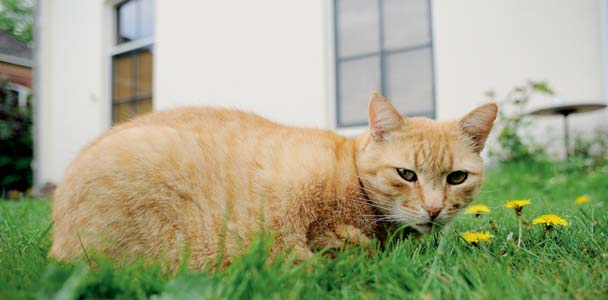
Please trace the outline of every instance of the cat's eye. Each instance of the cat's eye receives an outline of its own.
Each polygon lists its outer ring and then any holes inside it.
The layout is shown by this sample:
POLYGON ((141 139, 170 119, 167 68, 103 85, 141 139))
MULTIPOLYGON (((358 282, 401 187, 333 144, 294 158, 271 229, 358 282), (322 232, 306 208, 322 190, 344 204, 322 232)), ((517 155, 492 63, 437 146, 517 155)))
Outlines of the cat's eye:
POLYGON ((412 171, 407 169, 398 168, 396 169, 401 178, 402 177, 405 180, 409 182, 414 182, 417 180, 417 176, 415 172, 412 171))
POLYGON ((464 171, 455 171, 447 175, 447 182, 452 185, 457 185, 462 183, 467 179, 468 175, 468 173, 464 171))

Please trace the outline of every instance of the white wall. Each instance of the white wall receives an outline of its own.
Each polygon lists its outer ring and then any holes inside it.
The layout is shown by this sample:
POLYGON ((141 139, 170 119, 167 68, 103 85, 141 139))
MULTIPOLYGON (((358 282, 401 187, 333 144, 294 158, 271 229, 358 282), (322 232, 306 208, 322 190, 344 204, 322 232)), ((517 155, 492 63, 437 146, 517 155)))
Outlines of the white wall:
MULTIPOLYGON (((195 104, 218 105, 246 109, 287 124, 331 128, 334 123, 333 31, 331 1, 272 0, 256 1, 238 0, 216 1, 157 0, 157 22, 154 51, 154 109, 195 104)), ((494 0, 433 0, 433 24, 437 106, 439 120, 459 116, 483 101, 482 92, 494 88, 501 94, 527 79, 547 80, 564 99, 603 99, 601 17, 599 0, 494 0)), ((111 5, 118 0, 55 0, 41 1, 40 14, 39 102, 37 126, 39 139, 36 146, 39 169, 37 183, 58 182, 79 149, 110 126, 110 93, 109 74, 112 27, 111 5)), ((608 111, 572 117, 577 128, 607 124, 608 111)), ((555 135, 561 137, 561 121, 554 119, 543 123, 553 129, 555 135)))
POLYGON ((176 0, 172 1, 158 1, 155 55, 155 109, 190 104, 207 104, 239 108, 256 112, 271 119, 293 125, 329 127, 326 85, 329 81, 326 70, 328 64, 326 55, 327 39, 325 11, 326 2, 322 0, 304 1, 267 0, 263 1, 238 0, 222 1, 199 1, 176 0))
POLYGON ((109 106, 104 69, 106 63, 103 42, 107 34, 102 27, 104 11, 102 1, 61 0, 63 1, 40 1, 38 26, 41 30, 40 34, 38 70, 39 78, 38 86, 40 90, 36 91, 39 95, 38 103, 37 138, 36 151, 38 162, 38 167, 36 179, 38 186, 47 182, 58 182, 63 175, 64 170, 82 146, 105 130, 109 123, 109 106))
MULTIPOLYGON (((521 84, 528 80, 546 80, 564 101, 603 100, 602 35, 600 1, 594 0, 497 0, 493 1, 477 0, 434 0, 433 5, 433 17, 438 118, 451 118, 462 114, 484 100, 482 93, 491 89, 496 90, 501 97, 516 84, 521 84)), ((539 137, 546 140, 553 139, 557 143, 553 149, 561 150, 562 123, 560 117, 541 118, 537 129, 538 133, 550 132, 539 137)), ((608 109, 601 112, 576 115, 572 116, 574 131, 608 125, 608 109)), ((548 104, 551 98, 533 98, 530 108, 548 104)))
MULTIPOLYGON (((329 127, 327 92, 330 80, 328 73, 328 33, 327 2, 322 0, 308 1, 290 1, 270 0, 262 2, 241 0, 213 1, 158 0, 156 11, 156 31, 154 47, 154 106, 157 110, 178 106, 203 104, 238 108, 256 112, 271 119, 293 125, 321 127, 329 127)), ((41 1, 39 25, 40 29, 40 97, 38 110, 37 173, 36 179, 38 186, 47 182, 59 182, 70 161, 76 156, 78 150, 110 126, 110 62, 112 46, 112 7, 118 0, 81 1, 77 0, 41 1)))

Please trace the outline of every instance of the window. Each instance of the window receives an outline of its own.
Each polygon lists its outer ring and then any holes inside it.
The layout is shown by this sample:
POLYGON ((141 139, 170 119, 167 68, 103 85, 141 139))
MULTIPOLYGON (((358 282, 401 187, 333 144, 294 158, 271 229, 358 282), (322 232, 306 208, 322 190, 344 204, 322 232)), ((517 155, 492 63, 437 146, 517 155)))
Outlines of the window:
POLYGON ((404 115, 434 116, 434 96, 433 51, 430 17, 430 0, 335 0, 335 13, 337 120, 337 127, 360 126, 367 124, 367 107, 369 98, 372 92, 379 91, 390 99, 397 109, 404 115))
POLYGON ((27 87, 17 84, 9 82, 4 86, 3 85, 2 79, 0 76, 0 106, 18 108, 16 107, 22 108, 31 106, 31 90, 27 87))
POLYGON ((153 107, 153 42, 155 13, 154 8, 155 4, 154 0, 131 0, 122 3, 115 7, 115 19, 116 29, 115 50, 112 59, 112 123, 116 124, 128 120, 136 115, 151 112, 153 107))

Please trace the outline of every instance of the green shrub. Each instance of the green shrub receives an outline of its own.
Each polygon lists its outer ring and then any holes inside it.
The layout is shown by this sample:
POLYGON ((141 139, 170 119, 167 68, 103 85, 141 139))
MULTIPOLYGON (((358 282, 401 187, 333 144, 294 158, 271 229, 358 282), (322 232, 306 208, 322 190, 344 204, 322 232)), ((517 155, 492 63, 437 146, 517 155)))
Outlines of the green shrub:
POLYGON ((593 169, 608 167, 608 131, 599 128, 594 130, 592 134, 577 134, 574 139, 574 147, 567 161, 550 159, 546 151, 547 145, 535 142, 533 136, 525 134, 531 131, 533 117, 526 114, 527 105, 531 97, 536 94, 553 95, 554 93, 547 83, 530 81, 524 84, 516 86, 501 100, 496 100, 497 96, 493 91, 486 92, 486 96, 492 101, 497 101, 500 108, 494 131, 497 135, 495 145, 488 150, 490 158, 502 164, 524 164, 537 166, 541 165, 558 163, 562 170, 578 170, 589 171, 593 169))
POLYGON ((596 128, 591 135, 587 135, 577 134, 574 139, 574 148, 569 159, 569 164, 573 167, 587 170, 594 169, 598 167, 606 167, 608 164, 608 132, 604 129, 596 128))
POLYGON ((526 129, 530 127, 531 121, 525 113, 526 106, 529 102, 530 98, 535 94, 554 95, 552 89, 544 82, 536 82, 530 81, 524 84, 516 86, 508 92, 504 99, 497 101, 494 90, 485 93, 490 100, 498 102, 500 107, 497 120, 495 126, 495 131, 498 132, 497 141, 497 146, 489 150, 489 156, 493 159, 504 162, 544 160, 547 158, 545 146, 532 143, 532 138, 523 135, 526 129))
POLYGON ((12 94, 8 88, 8 81, 0 79, 0 191, 1 195, 11 190, 25 191, 32 186, 32 172, 31 168, 32 156, 32 115, 30 106, 23 107, 19 107, 14 100, 12 94))

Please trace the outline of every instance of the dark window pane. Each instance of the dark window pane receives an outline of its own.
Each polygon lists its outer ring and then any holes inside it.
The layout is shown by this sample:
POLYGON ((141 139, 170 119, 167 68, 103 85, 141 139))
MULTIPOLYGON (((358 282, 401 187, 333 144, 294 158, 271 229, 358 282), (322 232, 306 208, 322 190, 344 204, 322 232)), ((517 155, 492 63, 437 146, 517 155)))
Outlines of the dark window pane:
POLYGON ((145 99, 143 100, 139 100, 135 103, 136 113, 139 115, 147 113, 152 112, 153 108, 152 99, 145 99))
POLYGON ((431 48, 423 48, 423 49, 388 55, 386 58, 386 95, 401 113, 408 115, 433 114, 433 87, 432 64, 431 48))
POLYGON ((136 94, 137 97, 144 97, 152 95, 152 78, 153 74, 152 59, 152 53, 149 49, 136 53, 137 64, 136 85, 137 89, 136 94))
POLYGON ((113 123, 115 124, 127 121, 133 117, 135 115, 133 111, 132 112, 132 107, 131 103, 121 103, 117 104, 113 104, 113 123))
POLYGON ((125 121, 137 115, 153 111, 153 102, 152 98, 153 94, 153 76, 152 72, 153 68, 153 53, 151 48, 141 48, 130 52, 113 57, 113 97, 112 101, 113 109, 113 123, 117 123, 125 121))
POLYGON ((132 56, 129 54, 119 56, 115 56, 113 59, 113 98, 117 101, 126 101, 133 97, 133 78, 134 78, 132 61, 133 62, 132 56))
POLYGON ((8 107, 18 107, 19 105, 19 95, 18 91, 7 88, 6 89, 0 88, 0 105, 8 107))
POLYGON ((367 123, 367 108, 370 95, 374 92, 380 90, 380 61, 378 56, 374 56, 368 58, 353 60, 340 63, 339 68, 339 74, 340 78, 339 87, 339 113, 340 117, 338 121, 340 125, 358 125, 367 123))
POLYGON ((430 36, 428 2, 427 0, 383 0, 384 49, 391 49, 409 47, 430 43, 430 36))
POLYGON ((155 31, 155 5, 156 5, 154 0, 141 0, 141 16, 140 20, 141 36, 142 38, 147 37, 153 36, 155 31))
POLYGON ((366 53, 379 51, 379 23, 378 4, 377 0, 337 0, 337 16, 338 22, 337 26, 338 32, 338 43, 339 57, 346 57, 366 53))
POLYGON ((139 38, 139 33, 137 21, 137 1, 129 1, 117 7, 117 20, 118 22, 117 27, 118 31, 117 42, 119 44, 135 40, 139 38))

